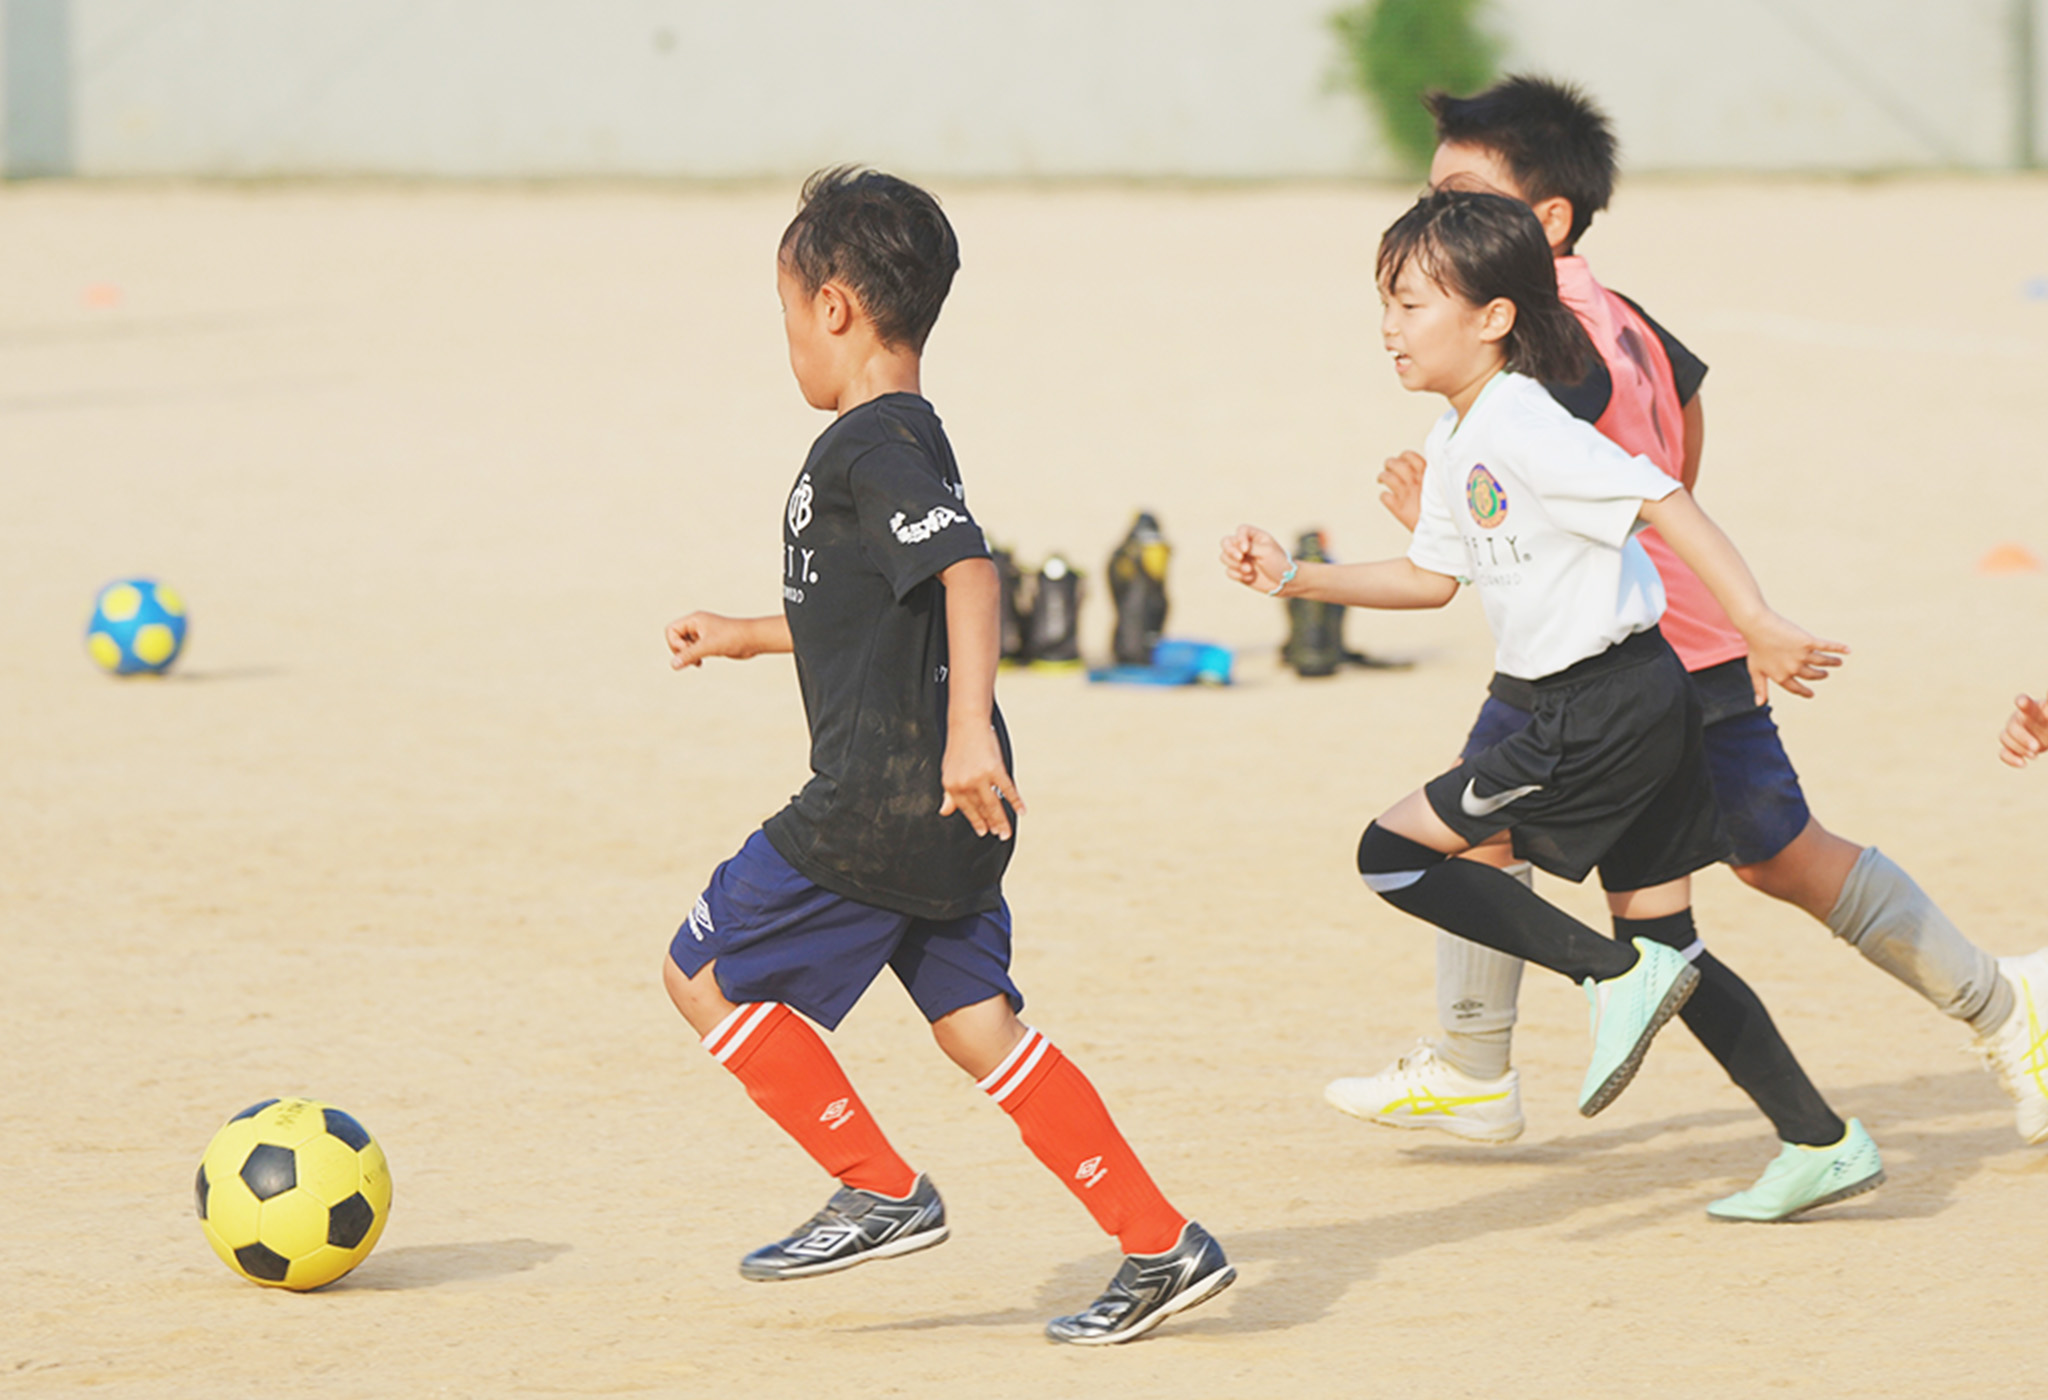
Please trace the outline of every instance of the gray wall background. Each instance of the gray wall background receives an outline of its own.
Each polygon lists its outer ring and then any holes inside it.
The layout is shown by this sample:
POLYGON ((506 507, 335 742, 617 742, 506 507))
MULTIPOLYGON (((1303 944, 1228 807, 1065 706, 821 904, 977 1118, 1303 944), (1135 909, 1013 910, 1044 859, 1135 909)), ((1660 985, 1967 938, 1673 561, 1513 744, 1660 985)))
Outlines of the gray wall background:
MULTIPOLYGON (((1335 85, 1339 54, 1326 20, 1334 0, 175 0, 0 0, 0 147, 9 176, 785 177, 841 160, 862 160, 921 176, 1269 178, 1396 174, 1361 101, 1335 85)), ((1583 81, 1615 117, 1631 171, 1859 171, 2015 168, 2048 151, 2048 124, 2032 76, 2048 69, 2048 0, 1493 0, 1490 25, 1506 44, 1504 66, 1583 81)))

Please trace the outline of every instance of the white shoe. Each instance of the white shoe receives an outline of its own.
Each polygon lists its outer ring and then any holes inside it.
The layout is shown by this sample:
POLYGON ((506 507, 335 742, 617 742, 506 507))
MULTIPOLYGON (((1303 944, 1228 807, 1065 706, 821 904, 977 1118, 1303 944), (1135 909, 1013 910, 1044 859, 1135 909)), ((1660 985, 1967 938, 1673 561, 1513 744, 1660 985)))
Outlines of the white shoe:
POLYGON ((1511 1068, 1501 1079, 1472 1079, 1439 1058, 1435 1047, 1426 1040, 1376 1075, 1335 1080, 1325 1087, 1325 1099, 1346 1114, 1376 1123, 1401 1128, 1432 1128, 1464 1139, 1495 1144, 1509 1142, 1521 1136, 1525 1122, 1520 1101, 1518 1073, 1511 1068))
POLYGON ((2016 1124, 2021 1137, 2028 1143, 2048 1142, 2048 948, 2023 957, 1999 959, 2000 972, 2013 987, 2014 1010, 1999 1028, 1978 1038, 1976 1046, 2016 1105, 2016 1124))

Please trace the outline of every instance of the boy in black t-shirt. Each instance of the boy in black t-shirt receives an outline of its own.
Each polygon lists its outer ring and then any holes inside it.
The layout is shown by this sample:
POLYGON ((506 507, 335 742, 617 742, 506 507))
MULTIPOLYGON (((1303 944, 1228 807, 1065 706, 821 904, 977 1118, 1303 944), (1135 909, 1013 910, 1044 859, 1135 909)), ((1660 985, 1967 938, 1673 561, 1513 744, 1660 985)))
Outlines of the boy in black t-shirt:
POLYGON ((750 1096, 842 1184, 817 1216, 741 1261, 742 1275, 762 1282, 805 1277, 939 1244, 949 1233, 938 1192, 891 1148, 808 1018, 833 1029, 886 964, 928 1018, 941 1049, 1012 1115, 1026 1144, 1121 1244, 1127 1256, 1107 1290, 1086 1309, 1048 1324, 1052 1339, 1088 1345, 1126 1341, 1228 1286, 1235 1274, 1215 1240, 1168 1204, 1117 1129, 1086 1077, 1017 1015, 1024 1002, 1009 976, 1010 918, 1000 887, 1022 801, 1010 774, 1010 743, 993 695, 999 648, 998 578, 938 418, 919 392, 922 349, 959 265, 953 230, 931 195, 890 175, 844 168, 813 175, 781 244, 777 277, 792 368, 808 404, 838 416, 814 444, 788 499, 783 528, 783 613, 740 620, 697 611, 670 623, 666 636, 678 670, 711 658, 793 651, 811 732, 811 781, 719 868, 672 943, 663 979, 679 1010, 750 1096))

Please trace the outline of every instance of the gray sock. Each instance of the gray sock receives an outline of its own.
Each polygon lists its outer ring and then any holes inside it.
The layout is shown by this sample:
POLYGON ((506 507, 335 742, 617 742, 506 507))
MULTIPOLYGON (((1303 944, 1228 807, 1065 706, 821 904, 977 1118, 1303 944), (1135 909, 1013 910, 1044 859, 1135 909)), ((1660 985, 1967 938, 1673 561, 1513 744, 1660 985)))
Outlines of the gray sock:
POLYGON ((1947 1015, 1966 1022, 1981 1033, 1998 1027, 2011 1013, 2014 1004, 2010 985, 1999 972, 1996 958, 1964 937, 1908 874, 1873 846, 1862 849, 1826 922, 1831 930, 1873 963, 1919 993, 1947 1015))
MULTIPOLYGON (((1440 1024, 1444 1033, 1438 1045, 1441 1059, 1473 1079, 1492 1080, 1506 1075, 1510 1063, 1512 1034, 1524 964, 1522 960, 1448 933, 1440 933, 1437 942, 1437 984, 1440 1024)), ((1506 873, 1533 889, 1533 873, 1525 861, 1506 867, 1506 873)))

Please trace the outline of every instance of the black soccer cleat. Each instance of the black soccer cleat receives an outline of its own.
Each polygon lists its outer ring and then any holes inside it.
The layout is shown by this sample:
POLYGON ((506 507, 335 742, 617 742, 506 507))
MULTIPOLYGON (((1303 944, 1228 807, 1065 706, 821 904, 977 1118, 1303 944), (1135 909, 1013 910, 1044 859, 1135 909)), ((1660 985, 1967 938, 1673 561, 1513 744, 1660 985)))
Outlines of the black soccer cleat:
POLYGON ((908 1197, 896 1198, 842 1186, 816 1215, 786 1238, 751 1252, 740 1263, 741 1276, 754 1281, 779 1281, 835 1272, 869 1260, 911 1253, 941 1244, 949 1235, 943 1202, 926 1175, 919 1174, 908 1197))
POLYGON ((1127 1255, 1107 1290, 1081 1313, 1054 1319, 1045 1329, 1049 1339, 1080 1345, 1105 1345, 1125 1342, 1144 1334, 1171 1315, 1201 1303, 1225 1289, 1237 1276, 1219 1244, 1197 1223, 1189 1221, 1173 1249, 1154 1255, 1127 1255))
POLYGON ((1082 578, 1061 555, 1053 554, 1037 573, 1026 635, 1026 654, 1033 663, 1078 663, 1080 656, 1078 637, 1078 619, 1082 590, 1082 578))
POLYGON ((1113 640, 1113 661, 1120 665, 1149 665, 1163 633, 1168 611, 1166 580, 1171 550, 1153 514, 1141 511, 1108 562, 1107 569, 1116 618, 1113 640))
POLYGON ((1012 552, 1007 549, 991 549, 991 558, 997 570, 999 585, 999 655, 1001 660, 1020 664, 1026 659, 1029 616, 1028 603, 1023 590, 1023 579, 1012 552))
MULTIPOLYGON (((1282 649, 1282 661, 1306 679, 1333 676, 1346 659, 1342 636, 1344 609, 1342 605, 1301 598, 1291 598, 1284 601, 1290 631, 1282 649)), ((1328 562, 1329 557, 1322 531, 1312 530, 1301 534, 1292 556, 1297 562, 1328 562)))

